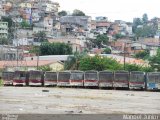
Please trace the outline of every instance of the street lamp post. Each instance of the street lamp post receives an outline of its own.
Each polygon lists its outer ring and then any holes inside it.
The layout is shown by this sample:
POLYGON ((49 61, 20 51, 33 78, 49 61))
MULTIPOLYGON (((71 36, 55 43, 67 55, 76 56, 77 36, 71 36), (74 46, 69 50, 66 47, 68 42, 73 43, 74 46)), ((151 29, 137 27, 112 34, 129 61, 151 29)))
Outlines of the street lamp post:
POLYGON ((16 53, 17 51, 16 55, 17 53, 16 59, 17 63, 16 68, 18 71, 18 61, 19 63, 18 59, 19 61, 18 49, 18 45, 17 32, 16 34, 17 30, 17 22, 16 18, 13 18, 12 20, 14 23, 14 31, 15 29, 14 33, 15 31, 14 36, 14 41, 16 38, 16 45, 17 43, 16 48, 17 50, 16 53))
POLYGON ((39 70, 39 49, 37 52, 37 70, 39 70))
POLYGON ((126 62, 125 51, 124 53, 124 71, 126 66, 126 62))
POLYGON ((126 68, 126 53, 128 53, 124 50, 126 50, 126 43, 124 43, 123 55, 124 59, 124 71, 126 68))
MULTIPOLYGON (((40 47, 37 47, 37 70, 39 70, 39 57, 40 51, 40 47)), ((38 38, 38 43, 40 40, 40 38, 38 38)))

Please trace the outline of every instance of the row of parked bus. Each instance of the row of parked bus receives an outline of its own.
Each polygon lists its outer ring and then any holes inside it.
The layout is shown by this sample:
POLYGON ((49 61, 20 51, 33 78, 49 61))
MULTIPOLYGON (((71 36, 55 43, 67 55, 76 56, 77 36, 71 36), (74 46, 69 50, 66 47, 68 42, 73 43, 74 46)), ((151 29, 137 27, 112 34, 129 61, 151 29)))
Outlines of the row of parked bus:
POLYGON ((56 86, 70 86, 85 87, 114 88, 118 88, 137 89, 141 89, 152 90, 156 89, 159 90, 160 88, 160 72, 150 72, 146 73, 138 71, 131 72, 125 71, 114 71, 116 72, 108 71, 99 71, 101 72, 95 71, 84 71, 86 72, 80 71, 73 71, 53 72, 31 71, 19 71, 11 72, 5 71, 2 73, 2 77, 4 85, 12 85, 17 86, 15 85, 32 86, 51 86, 49 85, 56 86))

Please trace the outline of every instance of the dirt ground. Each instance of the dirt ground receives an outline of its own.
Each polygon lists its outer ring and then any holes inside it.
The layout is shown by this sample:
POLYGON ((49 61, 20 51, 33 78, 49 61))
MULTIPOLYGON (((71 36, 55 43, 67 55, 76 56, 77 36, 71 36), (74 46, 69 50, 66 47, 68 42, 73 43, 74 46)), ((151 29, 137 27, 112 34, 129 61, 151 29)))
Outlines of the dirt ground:
POLYGON ((135 91, 113 90, 86 89, 72 88, 59 88, 53 87, 49 88, 39 87, 0 87, 0 113, 3 114, 160 114, 160 92, 135 91))

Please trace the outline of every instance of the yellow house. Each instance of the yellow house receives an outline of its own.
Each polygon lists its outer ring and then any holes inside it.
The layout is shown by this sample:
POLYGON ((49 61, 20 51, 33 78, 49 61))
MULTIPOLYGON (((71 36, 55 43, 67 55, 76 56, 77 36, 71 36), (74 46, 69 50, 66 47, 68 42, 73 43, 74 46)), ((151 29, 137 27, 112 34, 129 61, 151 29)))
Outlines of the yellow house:
POLYGON ((64 69, 64 64, 62 62, 56 61, 58 62, 55 62, 49 65, 52 70, 52 71, 56 72, 65 70, 64 69))

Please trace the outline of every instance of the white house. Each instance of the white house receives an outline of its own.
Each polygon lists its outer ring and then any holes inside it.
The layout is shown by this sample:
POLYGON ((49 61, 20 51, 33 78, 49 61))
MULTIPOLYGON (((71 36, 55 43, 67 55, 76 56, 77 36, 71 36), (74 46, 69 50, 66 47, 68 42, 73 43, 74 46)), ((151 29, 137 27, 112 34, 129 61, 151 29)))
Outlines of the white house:
POLYGON ((2 0, 0 2, 0 20, 2 16, 5 16, 5 10, 3 8, 3 3, 6 1, 2 0))
POLYGON ((33 41, 34 43, 33 38, 21 38, 19 39, 13 39, 13 45, 15 46, 28 45, 33 45, 33 41))
POLYGON ((157 54, 157 51, 159 47, 160 49, 160 45, 156 44, 146 44, 147 50, 148 48, 150 52, 150 56, 153 56, 157 54))
POLYGON ((128 35, 132 35, 133 34, 132 25, 131 24, 127 24, 126 29, 126 30, 128 34, 128 35))

